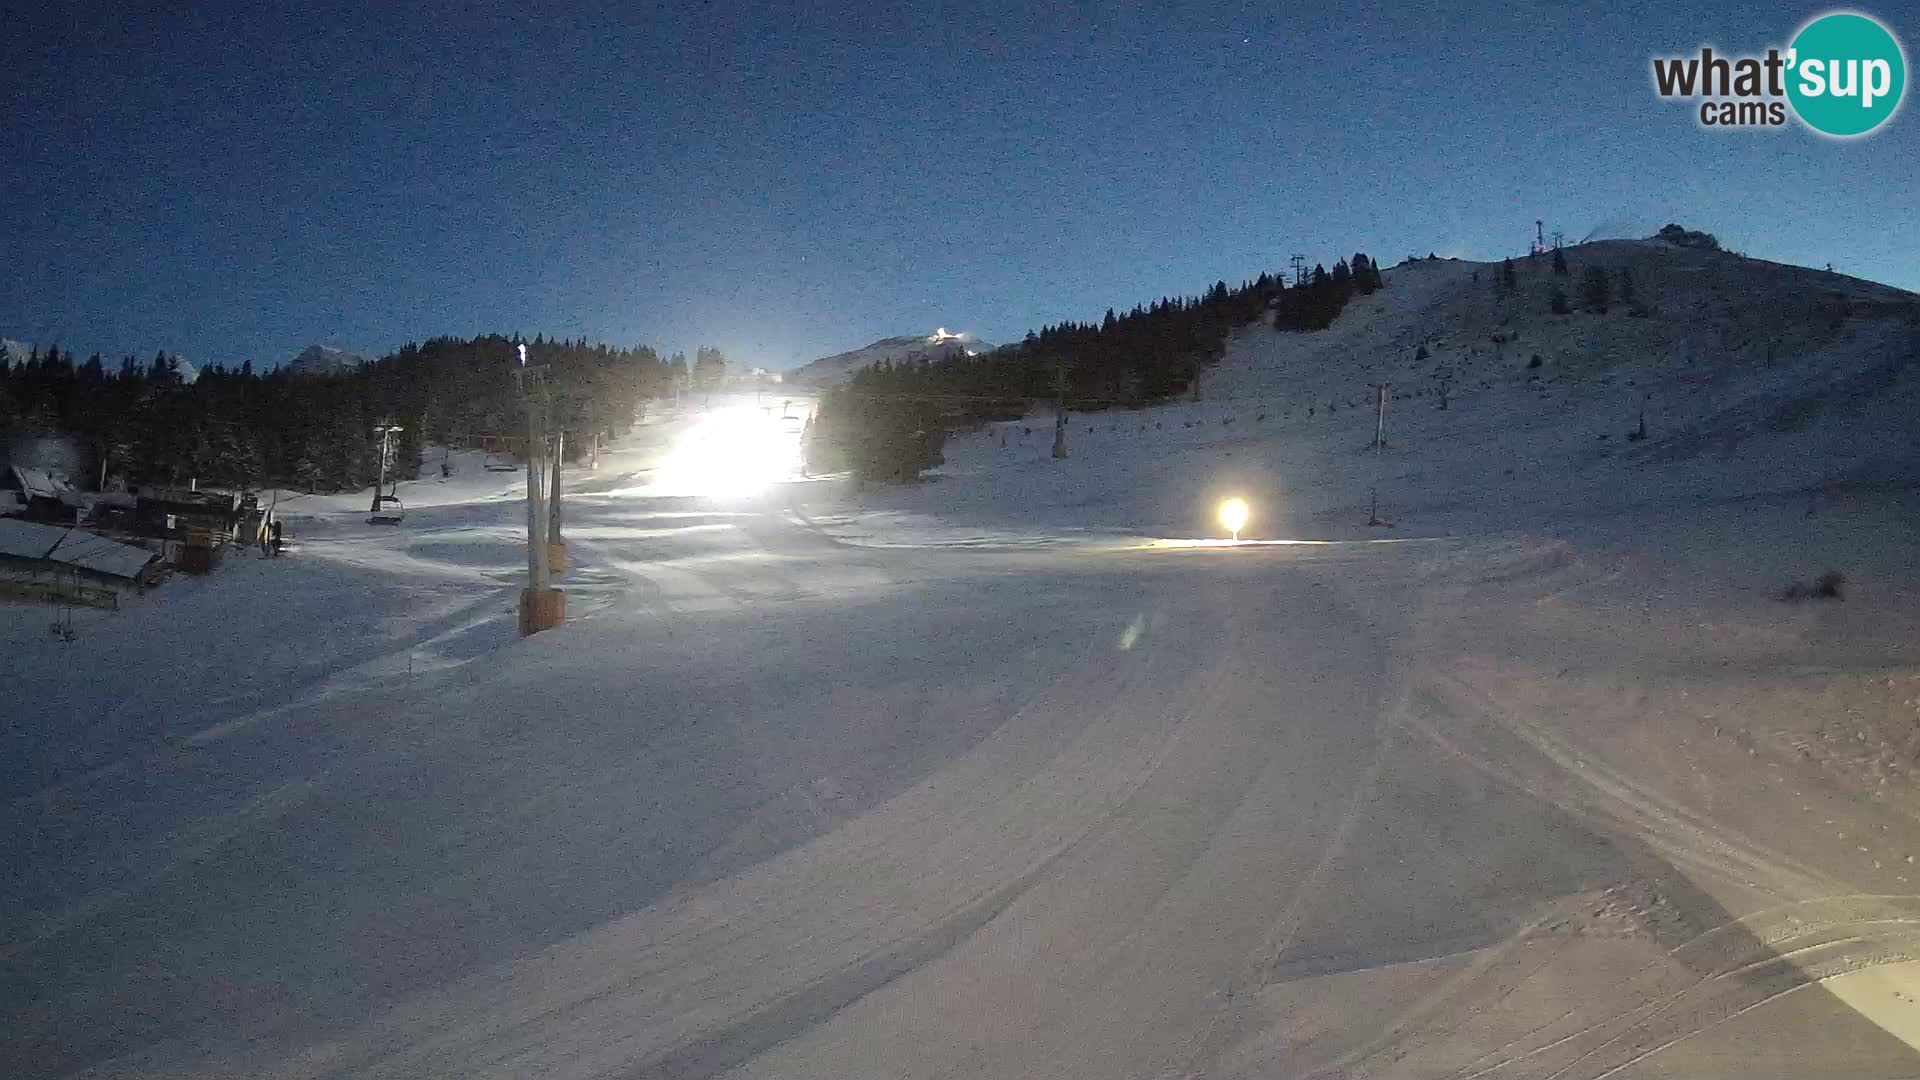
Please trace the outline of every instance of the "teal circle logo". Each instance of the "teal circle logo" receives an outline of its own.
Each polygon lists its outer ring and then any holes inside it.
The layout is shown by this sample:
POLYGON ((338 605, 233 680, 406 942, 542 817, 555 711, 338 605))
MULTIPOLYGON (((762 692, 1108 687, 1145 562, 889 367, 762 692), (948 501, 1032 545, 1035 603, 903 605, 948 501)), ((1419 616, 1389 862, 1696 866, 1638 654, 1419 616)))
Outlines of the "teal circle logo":
POLYGON ((1811 128, 1830 136, 1849 137, 1868 133, 1887 121, 1899 107, 1905 89, 1906 61, 1901 47, 1889 31, 1874 19, 1855 13, 1834 13, 1817 18, 1805 26, 1790 43, 1787 95, 1797 115, 1811 128))

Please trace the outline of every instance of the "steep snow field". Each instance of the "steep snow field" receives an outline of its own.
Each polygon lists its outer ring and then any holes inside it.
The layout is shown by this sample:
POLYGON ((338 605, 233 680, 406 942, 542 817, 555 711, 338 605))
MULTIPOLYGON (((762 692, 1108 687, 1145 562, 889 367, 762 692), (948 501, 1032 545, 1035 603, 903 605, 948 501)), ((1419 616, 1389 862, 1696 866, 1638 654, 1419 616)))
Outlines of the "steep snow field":
POLYGON ((524 642, 510 628, 523 559, 518 478, 473 467, 401 486, 409 514, 400 529, 364 525, 366 495, 288 500, 299 550, 278 561, 241 557, 51 638, 42 609, 0 608, 8 651, 0 901, 0 1074, 31 1076, 950 1076, 1863 1077, 1920 1074, 1920 598, 1913 297, 1828 275, 1640 244, 1609 242, 1570 255, 1634 265, 1648 314, 1546 314, 1544 267, 1524 267, 1516 296, 1493 293, 1493 267, 1445 261, 1405 264, 1321 335, 1243 330, 1193 403, 1071 417, 1069 459, 1052 461, 1050 415, 957 436, 931 483, 862 493, 831 477, 722 500, 669 487, 658 466, 698 417, 658 417, 578 482, 567 506, 569 622, 524 642), (1225 494, 1249 498, 1257 546, 1195 547, 1225 494), (1830 569, 1847 575, 1845 601, 1785 603, 1779 590, 1830 569), (1373 451, 1372 382, 1391 381, 1386 449, 1373 451))

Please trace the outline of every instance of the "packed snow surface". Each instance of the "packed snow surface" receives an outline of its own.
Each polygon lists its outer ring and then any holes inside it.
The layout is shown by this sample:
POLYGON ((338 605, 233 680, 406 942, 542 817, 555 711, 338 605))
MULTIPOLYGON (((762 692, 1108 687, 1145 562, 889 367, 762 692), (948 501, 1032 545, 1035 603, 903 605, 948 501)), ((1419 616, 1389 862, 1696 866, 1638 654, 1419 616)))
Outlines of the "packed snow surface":
POLYGON ((173 580, 115 613, 76 613, 72 644, 48 635, 44 608, 5 608, 0 1073, 19 1076, 1614 1077, 1879 1076, 1920 1074, 1920 622, 1914 297, 1829 275, 1641 244, 1597 244, 1571 258, 1633 268, 1650 311, 1546 315, 1543 259, 1505 294, 1486 263, 1411 262, 1320 335, 1245 328, 1190 402, 1069 417, 1069 458, 1052 459, 1050 414, 958 435, 927 484, 860 491, 844 478, 799 478, 716 497, 659 467, 696 452, 711 413, 652 416, 593 470, 574 469, 565 510, 567 622, 524 641, 512 621, 525 569, 523 479, 453 454, 402 486, 404 525, 365 525, 366 494, 282 497, 295 549, 277 561, 238 553, 207 578, 173 580), (1783 587, 1842 572, 1844 600, 1787 602, 1783 587), (1246 544, 1221 543, 1219 500, 1247 500, 1246 544), (1374 448, 1380 383, 1388 384, 1384 447, 1374 448))

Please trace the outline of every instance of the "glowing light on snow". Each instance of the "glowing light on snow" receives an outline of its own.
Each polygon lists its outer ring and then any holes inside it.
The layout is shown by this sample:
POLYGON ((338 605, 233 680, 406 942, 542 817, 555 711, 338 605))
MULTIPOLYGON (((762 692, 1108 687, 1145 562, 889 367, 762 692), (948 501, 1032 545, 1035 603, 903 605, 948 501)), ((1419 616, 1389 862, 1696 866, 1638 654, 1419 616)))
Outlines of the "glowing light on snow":
POLYGON ((1219 518, 1222 526, 1230 532, 1234 542, 1239 542, 1239 533, 1246 525, 1249 515, 1249 507, 1245 500, 1235 497, 1222 502, 1219 509, 1219 518))
POLYGON ((717 411, 702 418, 679 440, 658 471, 658 483, 678 493, 701 495, 747 495, 792 476, 799 464, 800 450, 798 434, 786 431, 762 410, 744 407, 717 411))
POLYGON ((1408 538, 1378 538, 1347 540, 1271 539, 1240 540, 1224 538, 1153 538, 1140 543, 1121 546, 1113 550, 1134 551, 1178 549, 1216 549, 1270 547, 1339 547, 1365 545, 1393 545, 1426 543, 1450 540, 1450 537, 1412 537, 1408 538))

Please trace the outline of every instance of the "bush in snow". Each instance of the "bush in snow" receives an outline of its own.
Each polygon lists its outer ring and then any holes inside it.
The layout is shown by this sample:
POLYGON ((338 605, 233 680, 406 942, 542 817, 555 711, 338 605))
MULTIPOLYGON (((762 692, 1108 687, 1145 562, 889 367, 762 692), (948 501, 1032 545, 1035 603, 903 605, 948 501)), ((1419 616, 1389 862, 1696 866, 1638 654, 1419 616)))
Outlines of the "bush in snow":
POLYGON ((1571 313, 1566 292, 1557 285, 1552 288, 1550 295, 1550 307, 1553 314, 1564 315, 1571 313))
POLYGON ((1716 251, 1720 249, 1719 243, 1714 235, 1705 232, 1688 230, 1676 224, 1670 223, 1656 232, 1656 238, 1674 246, 1716 251))
POLYGON ((1607 312, 1610 298, 1610 287, 1607 275, 1603 269, 1597 266, 1590 266, 1584 271, 1581 290, 1583 303, 1591 311, 1603 314, 1607 312))

